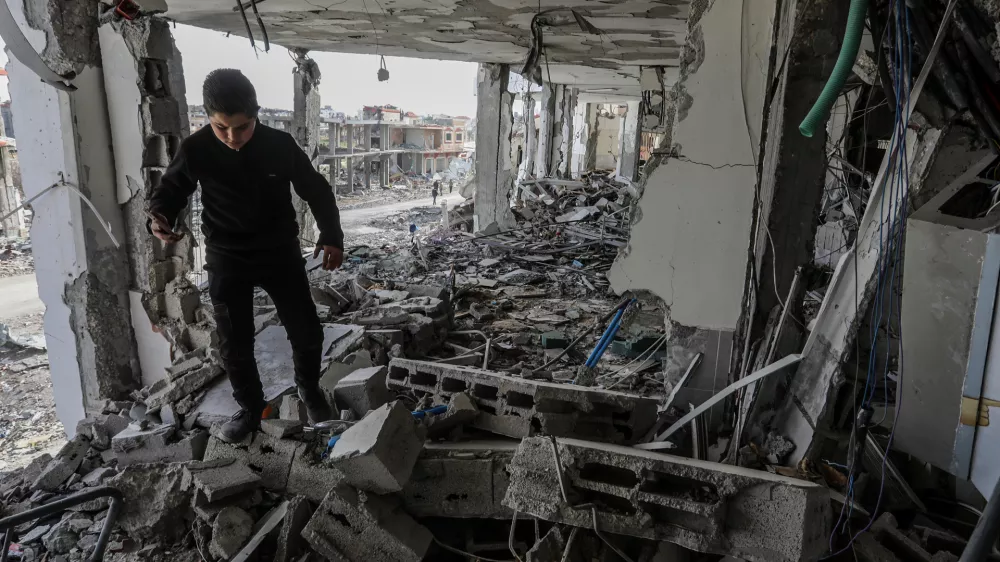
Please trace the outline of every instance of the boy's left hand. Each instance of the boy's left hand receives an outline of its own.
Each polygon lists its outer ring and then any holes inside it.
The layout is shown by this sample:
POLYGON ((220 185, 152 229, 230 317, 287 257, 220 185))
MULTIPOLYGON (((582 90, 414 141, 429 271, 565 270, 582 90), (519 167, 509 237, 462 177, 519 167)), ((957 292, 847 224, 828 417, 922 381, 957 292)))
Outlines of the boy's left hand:
POLYGON ((314 258, 318 257, 321 251, 323 252, 322 268, 325 270, 330 271, 337 269, 342 265, 343 257, 343 250, 334 246, 324 245, 317 245, 314 252, 314 258))

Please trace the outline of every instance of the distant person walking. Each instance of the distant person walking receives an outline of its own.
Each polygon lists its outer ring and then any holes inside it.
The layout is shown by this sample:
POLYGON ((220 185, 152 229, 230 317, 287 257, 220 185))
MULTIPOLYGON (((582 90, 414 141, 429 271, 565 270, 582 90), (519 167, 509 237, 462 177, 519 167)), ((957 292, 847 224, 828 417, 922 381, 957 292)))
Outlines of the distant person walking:
POLYGON ((450 195, 453 191, 454 184, 454 180, 452 179, 450 180, 449 181, 449 193, 450 195))
POLYGON ((436 206, 436 199, 439 193, 439 186, 438 182, 435 182, 432 188, 432 204, 436 206))

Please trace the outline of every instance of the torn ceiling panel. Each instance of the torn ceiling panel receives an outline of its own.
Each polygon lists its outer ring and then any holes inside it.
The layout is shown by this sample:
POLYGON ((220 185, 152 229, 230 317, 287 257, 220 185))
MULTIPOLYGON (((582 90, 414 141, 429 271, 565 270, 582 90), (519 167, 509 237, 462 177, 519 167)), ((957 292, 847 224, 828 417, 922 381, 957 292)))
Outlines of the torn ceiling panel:
MULTIPOLYGON (((585 91, 608 94, 638 95, 638 66, 678 66, 686 32, 691 0, 609 1, 599 3, 587 0, 488 0, 257 0, 257 7, 271 40, 281 46, 323 51, 377 54, 421 58, 516 64, 522 63, 530 45, 530 22, 541 6, 551 24, 544 27, 545 61, 550 67, 553 82, 573 85, 585 91), (573 9, 602 31, 600 35, 582 32, 569 10, 573 9)), ((167 16, 181 23, 246 36, 243 19, 231 0, 168 0, 167 16)), ((262 36, 252 16, 249 24, 256 37, 262 36)))

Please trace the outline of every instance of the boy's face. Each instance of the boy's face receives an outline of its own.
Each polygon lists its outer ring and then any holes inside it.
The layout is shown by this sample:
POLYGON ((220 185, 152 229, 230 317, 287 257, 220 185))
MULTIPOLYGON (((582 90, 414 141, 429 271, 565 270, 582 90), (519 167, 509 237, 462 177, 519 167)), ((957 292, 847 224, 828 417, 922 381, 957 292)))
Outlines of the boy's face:
POLYGON ((213 131, 217 138, 228 147, 234 150, 239 150, 252 138, 255 128, 256 118, 248 116, 244 113, 240 113, 233 115, 227 115, 223 113, 214 113, 209 116, 210 123, 213 131))

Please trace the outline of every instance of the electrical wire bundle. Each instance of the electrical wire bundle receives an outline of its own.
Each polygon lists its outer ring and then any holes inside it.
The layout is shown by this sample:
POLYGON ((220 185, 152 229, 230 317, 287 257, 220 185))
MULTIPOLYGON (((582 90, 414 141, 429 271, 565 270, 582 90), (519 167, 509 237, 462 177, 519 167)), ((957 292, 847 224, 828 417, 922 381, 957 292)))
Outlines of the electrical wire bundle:
MULTIPOLYGON (((891 448, 900 409, 899 389, 902 379, 902 338, 896 294, 899 288, 896 283, 902 272, 901 268, 909 190, 909 168, 906 133, 910 115, 910 94, 913 84, 913 49, 910 9, 900 0, 893 0, 889 6, 890 21, 886 28, 895 102, 894 130, 888 153, 889 163, 879 204, 879 219, 877 276, 870 321, 871 339, 864 389, 859 398, 855 392, 855 426, 849 442, 848 479, 846 498, 830 538, 830 559, 852 548, 855 540, 871 528, 881 507, 885 483, 888 452, 891 448), (899 336, 899 366, 894 419, 882 461, 878 498, 868 523, 858 532, 851 534, 850 523, 856 498, 856 486, 873 411, 872 404, 877 394, 880 377, 887 406, 889 402, 889 366, 890 354, 888 345, 880 368, 878 364, 877 337, 884 321, 889 332, 894 326, 899 336), (850 536, 847 546, 835 552, 834 545, 837 534, 850 536)), ((885 421, 887 409, 876 425, 885 421)))

